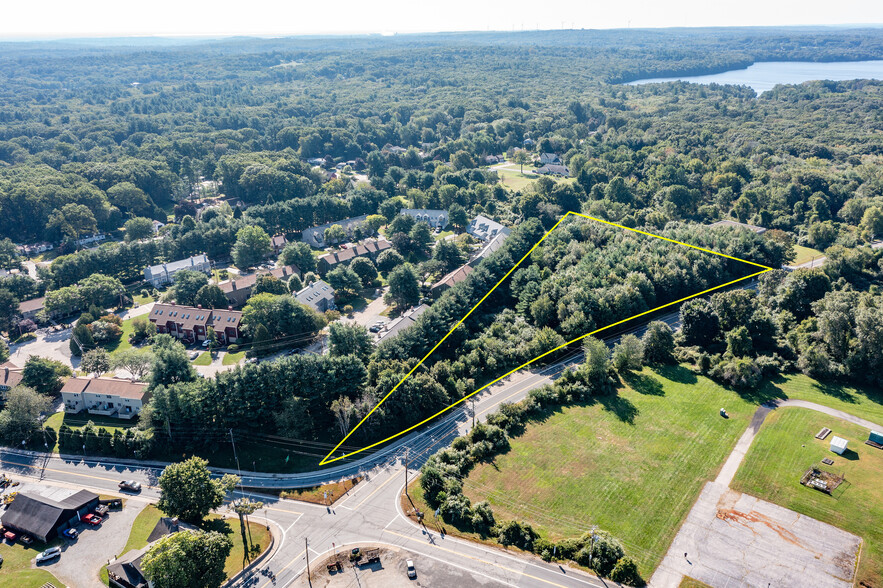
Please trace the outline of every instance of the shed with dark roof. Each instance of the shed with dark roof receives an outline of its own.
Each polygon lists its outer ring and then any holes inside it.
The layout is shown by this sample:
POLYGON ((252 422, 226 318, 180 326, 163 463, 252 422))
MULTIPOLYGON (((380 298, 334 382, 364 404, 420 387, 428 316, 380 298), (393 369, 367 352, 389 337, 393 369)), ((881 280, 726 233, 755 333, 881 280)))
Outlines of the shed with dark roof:
POLYGON ((59 531, 76 525, 82 517, 98 505, 99 496, 87 490, 81 490, 67 498, 57 501, 35 494, 23 493, 17 495, 2 517, 2 526, 45 543, 56 537, 59 531))

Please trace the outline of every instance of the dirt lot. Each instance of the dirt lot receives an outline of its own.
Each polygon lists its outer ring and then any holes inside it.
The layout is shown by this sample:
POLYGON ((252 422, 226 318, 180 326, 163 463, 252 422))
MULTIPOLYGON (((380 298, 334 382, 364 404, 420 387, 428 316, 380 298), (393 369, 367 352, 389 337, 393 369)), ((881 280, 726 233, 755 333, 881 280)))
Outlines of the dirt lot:
MULTIPOLYGON (((334 556, 312 563, 312 588, 340 588, 356 586, 363 588, 425 588, 445 586, 461 588, 496 588, 503 585, 487 578, 473 574, 451 566, 432 558, 397 548, 382 548, 380 563, 354 567, 347 561, 348 550, 343 551, 339 558, 344 562, 342 572, 328 573, 326 564, 334 560, 334 556), (406 562, 409 558, 414 562, 417 575, 417 579, 409 579, 406 570, 406 562)), ((292 586, 299 588, 305 588, 310 586, 304 573, 292 586)))

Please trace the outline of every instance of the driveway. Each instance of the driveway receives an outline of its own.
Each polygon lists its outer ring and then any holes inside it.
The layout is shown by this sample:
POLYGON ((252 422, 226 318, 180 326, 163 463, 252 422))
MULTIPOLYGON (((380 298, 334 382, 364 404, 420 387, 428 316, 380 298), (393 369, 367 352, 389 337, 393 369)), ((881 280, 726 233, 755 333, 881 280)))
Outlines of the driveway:
POLYGON ((341 317, 341 321, 345 322, 349 322, 361 325, 367 328, 379 321, 389 322, 389 318, 381 315, 381 313, 387 310, 388 306, 384 303, 383 299, 386 289, 384 289, 380 296, 371 301, 363 310, 353 313, 353 318, 341 317))
POLYGON ((21 344, 10 346, 10 361, 18 366, 23 367, 28 358, 35 355, 49 358, 75 367, 79 365, 79 358, 72 358, 70 353, 69 342, 71 334, 71 329, 53 332, 41 329, 37 334, 37 339, 21 344))

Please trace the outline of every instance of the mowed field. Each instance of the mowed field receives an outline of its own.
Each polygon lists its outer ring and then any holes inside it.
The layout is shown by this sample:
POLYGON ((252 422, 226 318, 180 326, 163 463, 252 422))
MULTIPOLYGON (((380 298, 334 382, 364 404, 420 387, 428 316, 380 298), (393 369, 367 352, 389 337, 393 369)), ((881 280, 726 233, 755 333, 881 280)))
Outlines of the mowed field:
POLYGON ((632 376, 618 399, 604 399, 593 405, 567 406, 547 415, 543 422, 529 425, 522 436, 512 440, 512 449, 492 463, 478 466, 467 479, 463 489, 473 502, 487 499, 492 504, 498 520, 513 518, 529 522, 545 537, 555 540, 579 536, 596 524, 622 540, 629 555, 635 558, 646 578, 659 563, 705 481, 713 479, 756 409, 755 404, 682 367, 670 367, 652 371, 648 369, 632 376), (718 415, 721 407, 729 411, 729 420, 718 415))
POLYGON ((789 407, 770 414, 747 454, 731 486, 737 490, 766 500, 850 532, 863 538, 857 586, 883 587, 883 451, 864 444, 869 430, 811 410, 789 407), (828 470, 844 474, 846 481, 832 496, 800 485, 799 480, 808 469, 826 457, 832 458, 835 463, 828 470), (823 442, 813 437, 823 427, 829 427, 835 435, 848 439, 848 450, 842 457, 829 451, 830 437, 823 442))

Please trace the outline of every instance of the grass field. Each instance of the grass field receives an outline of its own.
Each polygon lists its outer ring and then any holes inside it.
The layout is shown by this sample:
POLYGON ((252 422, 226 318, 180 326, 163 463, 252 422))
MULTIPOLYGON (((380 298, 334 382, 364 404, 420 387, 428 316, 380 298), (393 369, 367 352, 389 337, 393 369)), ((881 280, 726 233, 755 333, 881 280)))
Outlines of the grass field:
POLYGON ((284 491, 280 492, 280 497, 283 498, 303 501, 318 504, 332 504, 346 495, 346 493, 360 482, 362 478, 354 478, 338 482, 309 488, 304 488, 284 491), (327 491, 328 499, 324 498, 327 491))
POLYGON ((45 569, 31 569, 32 561, 42 550, 55 545, 60 544, 60 540, 56 540, 46 545, 35 543, 32 547, 27 547, 17 542, 13 546, 3 541, 0 545, 0 554, 3 558, 3 563, 0 569, 0 588, 39 588, 49 581, 59 588, 64 585, 55 576, 45 569))
POLYGON ((212 362, 212 357, 210 352, 206 351, 200 354, 192 363, 197 366, 209 366, 212 362))
POLYGON ((154 301, 154 298, 151 296, 144 296, 140 294, 133 295, 133 301, 140 306, 154 301))
POLYGON ((863 541, 857 584, 876 587, 883 586, 883 472, 883 452, 864 444, 869 430, 811 410, 790 407, 770 414, 748 452, 731 486, 735 489, 766 500, 827 523, 862 537, 863 541), (831 470, 845 474, 846 482, 831 496, 800 485, 799 481, 806 470, 826 456, 835 460, 831 470), (839 456, 829 451, 830 438, 822 442, 813 437, 823 427, 830 427, 836 435, 847 439, 849 444, 846 454, 839 456))
MULTIPOLYGON (((755 391, 740 395, 681 367, 669 367, 630 376, 618 399, 601 399, 595 404, 561 408, 546 415, 541 422, 529 425, 524 434, 512 441, 512 449, 492 463, 478 466, 465 482, 465 492, 473 502, 487 498, 500 518, 526 520, 545 537, 556 539, 581 535, 595 523, 624 541, 628 551, 636 560, 646 578, 658 564, 705 481, 713 479, 758 405, 772 398, 798 398, 816 402, 883 422, 883 393, 854 387, 825 385, 802 375, 790 375, 767 382, 755 391), (730 419, 722 419, 717 412, 723 407, 730 413, 730 419)), ((426 510, 418 487, 411 494, 419 508, 426 510)))
POLYGON ((225 354, 222 360, 222 365, 234 365, 238 363, 244 359, 246 352, 244 351, 233 353, 225 353, 225 354))
POLYGON ((561 408, 546 415, 542 422, 529 425, 523 435, 513 440, 511 450, 491 464, 480 465, 470 474, 463 488, 473 502, 488 499, 499 519, 516 519, 529 521, 542 536, 555 540, 579 536, 596 524, 621 539, 646 578, 655 569, 705 481, 713 478, 750 419, 756 405, 680 366, 645 371, 629 377, 629 385, 621 391, 620 398, 602 398, 598 403, 561 408), (717 412, 725 406, 732 418, 723 420, 717 412))
POLYGON ((813 248, 798 245, 794 245, 795 257, 789 262, 793 265, 799 265, 810 261, 824 255, 822 252, 813 248))

